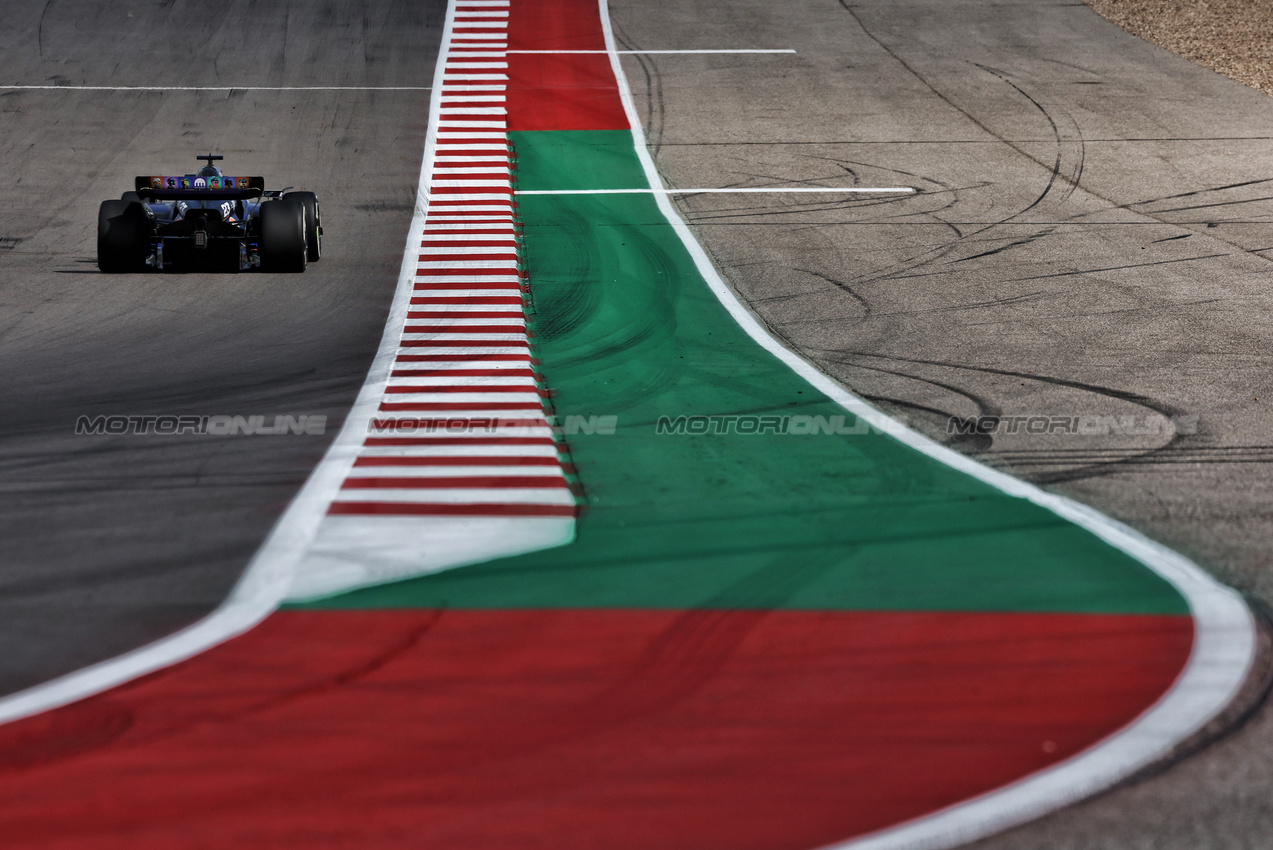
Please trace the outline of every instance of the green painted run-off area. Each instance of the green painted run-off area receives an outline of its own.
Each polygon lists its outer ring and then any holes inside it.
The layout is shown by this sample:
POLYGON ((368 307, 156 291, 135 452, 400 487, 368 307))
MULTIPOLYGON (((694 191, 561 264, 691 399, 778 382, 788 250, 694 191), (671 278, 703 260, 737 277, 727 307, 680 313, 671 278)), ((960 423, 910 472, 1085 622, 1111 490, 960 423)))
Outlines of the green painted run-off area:
MULTIPOLYGON (((532 293, 535 340, 560 423, 568 415, 618 416, 616 434, 578 433, 566 438, 586 496, 574 545, 351 593, 315 604, 319 607, 588 608, 602 607, 1025 611, 1187 614, 1185 601, 1169 584, 1131 558, 1042 508, 1006 495, 880 434, 658 434, 659 417, 718 415, 842 416, 855 420, 748 337, 711 292, 651 195, 520 196, 532 293)), ((647 186, 628 131, 512 132, 518 155, 518 189, 634 188, 647 186)))

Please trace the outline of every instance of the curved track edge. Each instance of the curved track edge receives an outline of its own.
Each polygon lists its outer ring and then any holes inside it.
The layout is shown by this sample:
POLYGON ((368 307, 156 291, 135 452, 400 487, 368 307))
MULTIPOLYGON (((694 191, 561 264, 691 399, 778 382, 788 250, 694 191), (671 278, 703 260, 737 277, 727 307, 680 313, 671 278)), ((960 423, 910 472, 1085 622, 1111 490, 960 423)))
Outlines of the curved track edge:
MULTIPOLYGON (((892 419, 843 387, 797 353, 780 342, 725 282, 666 194, 656 192, 653 197, 721 304, 752 339, 843 408, 911 448, 1013 496, 1023 498, 1075 524, 1129 555, 1171 583, 1186 599, 1195 622, 1195 642, 1188 662, 1173 686, 1132 724, 1072 759, 991 792, 900 825, 829 846, 827 850, 928 850, 953 847, 1008 829, 1098 793, 1165 757, 1223 711, 1238 695, 1255 659, 1256 623, 1241 596, 1212 578, 1189 559, 1094 509, 989 468, 934 441, 892 419)), ((632 94, 621 66, 610 21, 608 0, 598 0, 607 49, 633 134, 635 150, 651 187, 664 186, 645 141, 632 94)))

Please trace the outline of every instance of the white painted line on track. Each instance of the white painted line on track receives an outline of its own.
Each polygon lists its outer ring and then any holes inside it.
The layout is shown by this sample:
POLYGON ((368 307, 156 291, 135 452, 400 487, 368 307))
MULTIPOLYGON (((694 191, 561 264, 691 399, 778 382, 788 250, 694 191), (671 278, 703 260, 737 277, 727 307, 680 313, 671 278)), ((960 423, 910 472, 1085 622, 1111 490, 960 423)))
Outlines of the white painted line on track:
POLYGON ((352 91, 357 92, 380 91, 432 91, 434 87, 410 86, 385 86, 381 87, 363 86, 102 86, 80 85, 0 85, 0 90, 56 90, 79 91, 113 91, 117 92, 140 91, 197 91, 221 92, 244 91, 352 91))
POLYGON ((918 190, 911 187, 881 187, 877 188, 845 187, 742 187, 736 188, 657 188, 590 189, 534 190, 518 190, 517 195, 583 195, 606 194, 644 194, 669 195, 692 194, 734 194, 801 193, 860 194, 915 194, 918 190))
MULTIPOLYGON (((652 49, 648 50, 619 50, 614 52, 620 55, 677 54, 794 54, 798 52, 794 49, 652 49)), ((515 50, 506 51, 510 54, 604 54, 608 55, 611 51, 601 50, 515 50)))
MULTIPOLYGON (((894 827, 827 847, 836 850, 941 850, 961 845, 1041 816, 1106 789, 1145 766, 1163 758, 1222 711, 1238 693, 1254 661, 1256 641, 1255 621, 1239 594, 1221 584, 1183 556, 1087 506, 992 469, 935 442, 878 411, 778 341, 725 282, 670 201, 668 191, 658 191, 652 197, 678 235, 702 276, 731 316, 758 343, 822 393, 858 417, 915 450, 1013 496, 1027 500, 1079 526, 1132 557, 1171 583, 1187 599, 1196 629, 1191 655, 1179 678, 1161 698, 1132 723, 1095 746, 1063 762, 994 791, 894 827)), ((634 146, 649 184, 661 188, 662 181, 650 155, 612 32, 607 0, 597 0, 605 41, 631 130, 634 146)))

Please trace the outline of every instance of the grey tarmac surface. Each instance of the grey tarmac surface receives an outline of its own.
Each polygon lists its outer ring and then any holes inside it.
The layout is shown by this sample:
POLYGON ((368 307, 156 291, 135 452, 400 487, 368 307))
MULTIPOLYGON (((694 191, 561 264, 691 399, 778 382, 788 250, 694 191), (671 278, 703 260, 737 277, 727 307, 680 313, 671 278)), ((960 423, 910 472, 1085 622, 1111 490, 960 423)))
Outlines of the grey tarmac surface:
MULTIPOLYGON (((156 639, 201 617, 221 601, 332 438, 359 389, 379 341, 397 278, 415 199, 429 103, 429 91, 43 91, 0 89, 0 643, 0 693, 14 691, 156 639), (196 153, 223 153, 227 172, 264 175, 268 187, 313 189, 320 197, 326 234, 323 259, 302 275, 173 273, 103 276, 94 263, 98 203, 121 195, 137 174, 188 173, 198 167, 196 153), (77 416, 94 415, 327 415, 324 436, 74 436, 77 416)), ((0 85, 213 86, 431 86, 444 12, 442 2, 110 2, 53 0, 47 3, 4 2, 0 36, 0 85)))
MULTIPOLYGON (((992 465, 1088 503, 1186 554, 1225 582, 1261 600, 1272 600, 1273 461, 1273 320, 1273 99, 1158 49, 1114 27, 1081 3, 950 0, 735 2, 614 0, 611 17, 622 48, 795 48, 795 55, 648 55, 623 58, 659 166, 669 186, 914 186, 916 196, 866 199, 704 194, 677 201, 726 278, 774 332, 842 383, 920 430, 992 465), (950 421, 981 418, 988 433, 950 434, 950 421), (1031 417, 1052 424, 1050 433, 1027 433, 1031 417)), ((1163 773, 976 845, 983 849, 1266 848, 1273 833, 1273 713, 1265 707, 1242 729, 1163 773)))

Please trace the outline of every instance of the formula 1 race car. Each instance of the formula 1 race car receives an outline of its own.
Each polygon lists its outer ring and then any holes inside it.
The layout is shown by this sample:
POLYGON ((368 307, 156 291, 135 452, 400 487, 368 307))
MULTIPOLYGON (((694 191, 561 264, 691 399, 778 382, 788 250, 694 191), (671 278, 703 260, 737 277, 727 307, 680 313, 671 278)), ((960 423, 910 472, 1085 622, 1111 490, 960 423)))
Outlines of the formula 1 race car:
POLYGON ((212 163, 224 157, 210 154, 196 157, 208 163, 196 173, 177 176, 136 176, 135 190, 100 205, 98 221, 97 256, 100 270, 109 273, 141 271, 149 268, 218 266, 240 270, 255 268, 280 272, 304 272, 308 263, 320 260, 322 231, 317 196, 312 192, 265 191, 263 177, 226 176, 212 163))

